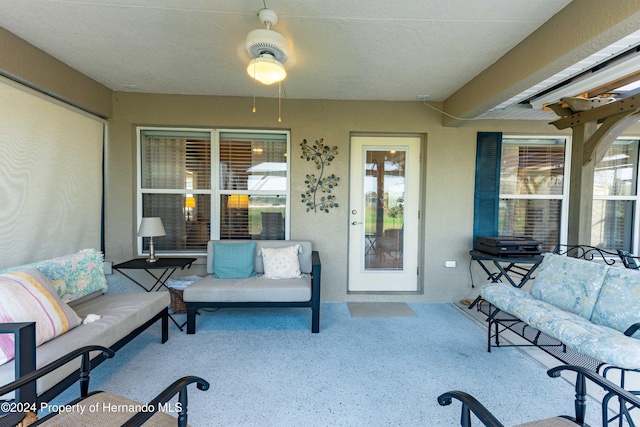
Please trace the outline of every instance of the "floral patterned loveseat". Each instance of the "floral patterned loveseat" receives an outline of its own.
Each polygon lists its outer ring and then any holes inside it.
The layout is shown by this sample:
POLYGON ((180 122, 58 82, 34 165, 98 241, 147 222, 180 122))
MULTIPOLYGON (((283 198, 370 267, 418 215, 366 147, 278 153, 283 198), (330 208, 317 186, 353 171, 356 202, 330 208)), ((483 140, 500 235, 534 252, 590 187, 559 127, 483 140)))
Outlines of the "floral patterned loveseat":
POLYGON ((607 364, 624 369, 640 369, 640 310, 640 271, 617 267, 557 254, 547 253, 538 267, 536 278, 529 292, 504 283, 492 283, 482 286, 481 297, 500 310, 516 317, 528 325, 558 340, 575 351, 607 364))

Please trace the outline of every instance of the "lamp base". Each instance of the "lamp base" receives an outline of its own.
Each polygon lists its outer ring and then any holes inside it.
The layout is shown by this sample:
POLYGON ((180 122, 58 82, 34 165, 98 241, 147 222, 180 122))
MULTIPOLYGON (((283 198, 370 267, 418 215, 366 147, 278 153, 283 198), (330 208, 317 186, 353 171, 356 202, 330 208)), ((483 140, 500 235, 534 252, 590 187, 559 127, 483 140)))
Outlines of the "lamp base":
POLYGON ((149 257, 145 260, 150 263, 156 262, 159 260, 158 259, 155 255, 154 245, 153 241, 153 237, 150 237, 150 246, 149 244, 150 253, 149 257))

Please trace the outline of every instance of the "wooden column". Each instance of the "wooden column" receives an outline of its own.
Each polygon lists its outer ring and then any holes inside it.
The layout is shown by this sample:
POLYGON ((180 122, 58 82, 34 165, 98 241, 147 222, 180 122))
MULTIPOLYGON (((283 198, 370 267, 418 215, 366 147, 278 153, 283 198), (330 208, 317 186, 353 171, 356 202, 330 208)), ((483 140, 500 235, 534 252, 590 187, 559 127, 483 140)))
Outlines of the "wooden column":
POLYGON ((568 220, 568 237, 567 241, 568 245, 591 244, 591 229, 594 174, 596 159, 586 160, 584 146, 597 129, 597 122, 593 121, 572 127, 573 132, 571 156, 570 186, 568 220))
MULTIPOLYGON (((563 118, 551 123, 558 129, 566 129, 571 127, 573 132, 571 162, 568 225, 568 233, 567 244, 572 245, 591 245, 591 237, 594 176, 595 166, 603 157, 605 153, 615 140, 619 136, 629 127, 638 121, 640 117, 640 98, 636 95, 632 95, 625 98, 600 106, 582 111, 574 111, 568 108, 553 109, 563 118)), ((568 103, 571 99, 564 98, 568 103)))

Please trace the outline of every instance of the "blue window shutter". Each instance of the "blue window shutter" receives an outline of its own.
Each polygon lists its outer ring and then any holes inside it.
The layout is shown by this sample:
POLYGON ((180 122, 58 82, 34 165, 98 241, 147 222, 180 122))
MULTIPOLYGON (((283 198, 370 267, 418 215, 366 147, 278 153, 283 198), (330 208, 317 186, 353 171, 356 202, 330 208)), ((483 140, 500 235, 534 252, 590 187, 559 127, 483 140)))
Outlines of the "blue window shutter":
POLYGON ((498 132, 478 132, 477 137, 476 166, 475 185, 474 214, 473 247, 478 236, 498 236, 498 219, 501 153, 502 133, 498 132))

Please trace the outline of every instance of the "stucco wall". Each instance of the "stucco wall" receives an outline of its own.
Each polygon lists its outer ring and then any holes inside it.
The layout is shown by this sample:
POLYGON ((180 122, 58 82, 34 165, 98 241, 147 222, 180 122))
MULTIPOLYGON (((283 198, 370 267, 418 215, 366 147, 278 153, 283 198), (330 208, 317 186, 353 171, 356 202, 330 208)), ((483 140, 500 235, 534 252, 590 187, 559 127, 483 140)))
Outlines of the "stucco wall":
MULTIPOLYGON (((553 127, 545 123, 521 122, 472 121, 459 128, 442 127, 440 114, 417 102, 383 102, 283 100, 282 124, 277 122, 277 99, 257 99, 258 113, 251 113, 252 100, 247 98, 123 93, 118 91, 114 96, 113 117, 110 121, 107 151, 106 222, 106 254, 109 261, 120 262, 135 256, 136 156, 135 126, 140 125, 274 129, 291 130, 291 239, 310 239, 320 252, 322 260, 323 301, 371 300, 436 301, 455 301, 477 295, 477 289, 472 289, 468 266, 472 232, 476 132, 497 130, 509 133, 559 134, 553 127), (349 139, 351 132, 412 133, 426 135, 426 144, 423 162, 426 172, 423 194, 425 206, 421 219, 424 238, 422 283, 425 293, 417 295, 377 295, 347 294, 349 139), (339 153, 331 166, 331 172, 341 177, 341 184, 334 190, 341 206, 328 213, 307 213, 296 195, 304 192, 304 176, 311 171, 307 162, 300 159, 300 142, 304 139, 313 140, 323 138, 327 144, 339 146, 339 153), (457 268, 444 268, 444 260, 457 260, 457 268)), ((204 266, 196 266, 186 274, 204 274, 204 266)), ((476 282, 482 279, 479 271, 473 271, 476 282)))
MULTIPOLYGON (((455 301, 477 295, 478 288, 472 289, 468 266, 472 232, 476 132, 481 131, 500 131, 507 134, 558 135, 554 127, 544 122, 506 121, 465 121, 458 127, 443 127, 441 115, 419 102, 383 102, 283 100, 283 123, 277 123, 277 99, 257 99, 257 113, 251 113, 252 99, 246 98, 144 94, 113 92, 1 28, 0 29, 0 71, 101 116, 109 118, 106 154, 106 259, 118 263, 135 256, 136 180, 135 125, 284 129, 291 130, 292 145, 291 188, 291 239, 311 239, 321 254, 323 265, 323 297, 324 301, 375 300, 434 301, 455 301), (423 238, 421 279, 424 293, 415 295, 347 295, 348 194, 349 136, 351 132, 412 133, 425 135, 426 144, 423 159, 426 176, 423 188, 424 208, 421 218, 423 238), (341 206, 330 213, 307 213, 296 195, 304 191, 303 180, 310 166, 300 159, 300 142, 305 138, 311 141, 323 137, 328 144, 339 146, 339 154, 330 167, 342 180, 335 193, 341 206), (456 260, 457 268, 444 268, 444 260, 456 260)), ((109 280, 117 290, 141 290, 115 273, 109 280)), ((476 266, 471 268, 476 285, 484 282, 484 277, 476 266)), ((200 264, 185 274, 205 274, 200 264)), ((640 136, 640 125, 625 133, 640 136)))

